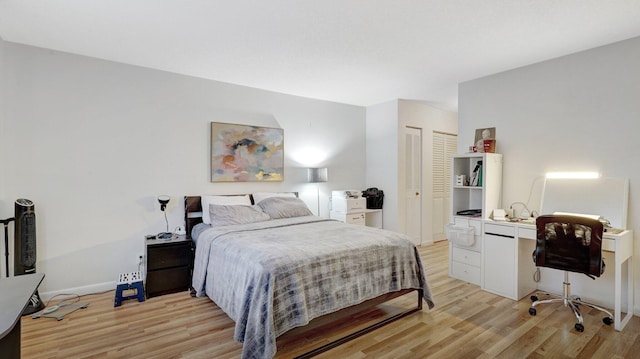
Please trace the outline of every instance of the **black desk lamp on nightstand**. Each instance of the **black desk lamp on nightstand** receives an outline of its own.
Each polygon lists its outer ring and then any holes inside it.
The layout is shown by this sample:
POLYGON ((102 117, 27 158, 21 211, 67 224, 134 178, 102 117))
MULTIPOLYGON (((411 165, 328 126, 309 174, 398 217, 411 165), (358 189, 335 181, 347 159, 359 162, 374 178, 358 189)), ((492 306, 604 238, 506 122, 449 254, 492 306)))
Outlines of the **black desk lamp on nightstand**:
POLYGON ((170 200, 170 197, 167 195, 162 195, 157 197, 159 204, 160 202, 160 208, 161 210, 164 214, 166 225, 166 232, 164 232, 158 233, 157 238, 160 239, 169 239, 173 237, 173 233, 168 232, 168 223, 166 211, 165 212, 166 207, 170 200))

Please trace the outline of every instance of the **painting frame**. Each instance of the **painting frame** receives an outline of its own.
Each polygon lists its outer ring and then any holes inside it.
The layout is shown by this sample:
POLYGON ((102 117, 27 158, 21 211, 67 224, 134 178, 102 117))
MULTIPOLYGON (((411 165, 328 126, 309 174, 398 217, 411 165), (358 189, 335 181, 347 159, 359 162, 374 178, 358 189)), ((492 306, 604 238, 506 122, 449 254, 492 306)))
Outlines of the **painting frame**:
POLYGON ((474 152, 489 153, 494 153, 496 148, 496 127, 490 127, 488 128, 481 128, 475 130, 475 139, 473 148, 474 152))
POLYGON ((211 122, 210 173, 212 182, 284 182, 284 129, 277 128, 218 122, 211 122))

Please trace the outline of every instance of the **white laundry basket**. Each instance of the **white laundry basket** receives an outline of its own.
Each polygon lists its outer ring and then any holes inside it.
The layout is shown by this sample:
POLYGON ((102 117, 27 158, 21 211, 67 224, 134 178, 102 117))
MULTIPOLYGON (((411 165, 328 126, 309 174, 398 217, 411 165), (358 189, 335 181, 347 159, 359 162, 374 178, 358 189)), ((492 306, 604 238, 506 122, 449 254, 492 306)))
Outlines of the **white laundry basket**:
POLYGON ((445 227, 445 232, 448 240, 453 244, 459 246, 467 247, 471 247, 475 244, 474 227, 467 227, 457 226, 453 224, 447 224, 445 227))

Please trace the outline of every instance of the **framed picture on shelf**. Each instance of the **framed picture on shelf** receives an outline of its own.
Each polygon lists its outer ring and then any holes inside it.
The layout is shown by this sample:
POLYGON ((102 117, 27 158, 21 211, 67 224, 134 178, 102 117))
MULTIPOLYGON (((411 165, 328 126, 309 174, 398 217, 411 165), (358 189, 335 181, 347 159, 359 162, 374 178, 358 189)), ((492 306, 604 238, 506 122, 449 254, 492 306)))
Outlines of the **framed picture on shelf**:
POLYGON ((475 134, 475 140, 474 151, 477 152, 495 153, 496 147, 496 131, 495 127, 490 128, 476 129, 475 134))

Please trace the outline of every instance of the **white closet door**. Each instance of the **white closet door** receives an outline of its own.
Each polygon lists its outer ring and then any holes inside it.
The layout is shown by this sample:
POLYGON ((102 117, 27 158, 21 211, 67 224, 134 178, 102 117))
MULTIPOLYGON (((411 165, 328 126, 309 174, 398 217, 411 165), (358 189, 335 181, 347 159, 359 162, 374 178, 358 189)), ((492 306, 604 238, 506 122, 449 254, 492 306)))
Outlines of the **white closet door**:
POLYGON ((432 221, 433 225, 432 232, 433 241, 445 240, 445 226, 450 220, 451 174, 451 159, 453 155, 457 153, 457 135, 434 132, 433 135, 432 166, 433 182, 432 195, 433 200, 432 209, 432 221))
POLYGON ((422 144, 421 129, 405 127, 405 164, 406 212, 406 235, 417 245, 422 245, 422 208, 421 204, 422 200, 421 190, 422 178, 422 144))

